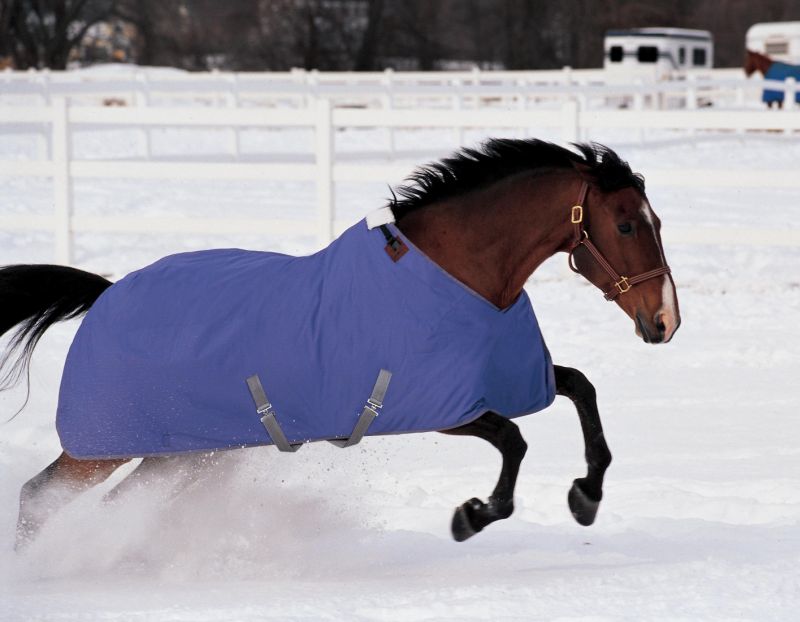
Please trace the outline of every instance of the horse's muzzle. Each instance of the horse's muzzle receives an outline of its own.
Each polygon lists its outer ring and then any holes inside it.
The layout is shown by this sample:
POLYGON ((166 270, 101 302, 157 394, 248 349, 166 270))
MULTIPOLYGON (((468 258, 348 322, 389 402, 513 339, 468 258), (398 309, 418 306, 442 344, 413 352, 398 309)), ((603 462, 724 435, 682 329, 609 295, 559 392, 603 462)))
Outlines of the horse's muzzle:
POLYGON ((652 321, 648 321, 643 318, 642 314, 637 312, 635 319, 637 329, 636 333, 643 339, 645 343, 653 344, 668 343, 680 325, 680 318, 673 319, 662 312, 657 312, 652 321))

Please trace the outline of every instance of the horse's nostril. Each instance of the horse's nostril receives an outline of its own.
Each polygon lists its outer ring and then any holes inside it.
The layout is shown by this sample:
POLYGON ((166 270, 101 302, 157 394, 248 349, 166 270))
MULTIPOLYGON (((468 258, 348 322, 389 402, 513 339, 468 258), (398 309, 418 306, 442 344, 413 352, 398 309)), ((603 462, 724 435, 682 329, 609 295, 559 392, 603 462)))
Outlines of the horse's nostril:
POLYGON ((654 319, 655 326, 659 332, 663 335, 666 331, 666 326, 664 322, 664 313, 657 313, 654 319))

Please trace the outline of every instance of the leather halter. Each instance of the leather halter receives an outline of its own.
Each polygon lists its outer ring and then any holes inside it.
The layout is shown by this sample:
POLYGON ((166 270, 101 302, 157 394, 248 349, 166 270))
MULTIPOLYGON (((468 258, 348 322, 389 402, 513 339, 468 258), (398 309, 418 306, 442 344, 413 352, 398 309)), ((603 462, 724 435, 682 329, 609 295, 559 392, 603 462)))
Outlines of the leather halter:
POLYGON ((573 255, 578 246, 584 246, 592 255, 601 267, 612 279, 614 286, 608 291, 604 292, 604 297, 609 301, 614 300, 618 295, 626 293, 635 285, 661 275, 668 274, 672 271, 667 265, 630 277, 619 275, 589 238, 589 235, 584 226, 584 205, 589 187, 588 183, 583 182, 577 203, 571 209, 571 221, 574 231, 574 237, 569 252, 568 266, 575 272, 580 273, 574 263, 573 255))

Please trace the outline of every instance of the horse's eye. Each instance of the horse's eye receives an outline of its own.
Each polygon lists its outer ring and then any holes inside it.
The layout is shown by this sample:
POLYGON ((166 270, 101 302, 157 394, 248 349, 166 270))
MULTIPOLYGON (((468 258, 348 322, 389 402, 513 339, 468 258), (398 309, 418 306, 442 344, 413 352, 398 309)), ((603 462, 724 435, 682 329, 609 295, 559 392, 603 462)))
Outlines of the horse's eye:
POLYGON ((627 222, 626 223, 622 223, 618 225, 618 230, 621 234, 626 235, 631 234, 633 230, 631 223, 627 222))

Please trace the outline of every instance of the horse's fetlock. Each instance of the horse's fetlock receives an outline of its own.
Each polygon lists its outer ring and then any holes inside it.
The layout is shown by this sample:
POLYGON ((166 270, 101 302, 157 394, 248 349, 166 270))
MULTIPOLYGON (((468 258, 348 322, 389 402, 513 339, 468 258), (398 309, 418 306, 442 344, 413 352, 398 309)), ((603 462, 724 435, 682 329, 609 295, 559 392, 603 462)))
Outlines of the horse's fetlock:
POLYGON ((589 460, 587 460, 589 466, 597 470, 604 471, 609 467, 612 461, 612 455, 607 448, 603 448, 595 455, 589 460))
POLYGON ((492 496, 489 500, 488 506, 494 518, 499 519, 504 519, 510 517, 514 511, 514 505, 513 498, 509 498, 505 499, 501 498, 497 498, 492 496))

